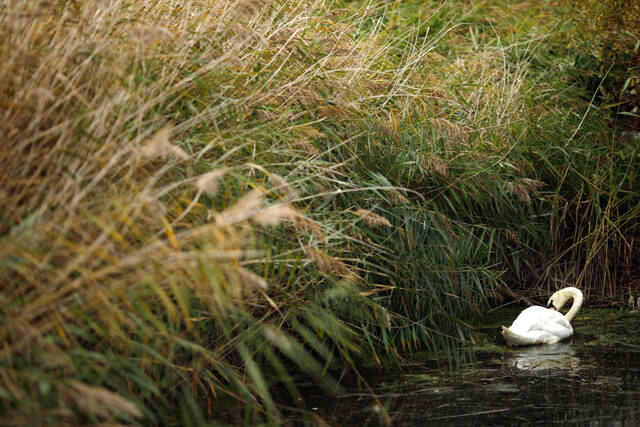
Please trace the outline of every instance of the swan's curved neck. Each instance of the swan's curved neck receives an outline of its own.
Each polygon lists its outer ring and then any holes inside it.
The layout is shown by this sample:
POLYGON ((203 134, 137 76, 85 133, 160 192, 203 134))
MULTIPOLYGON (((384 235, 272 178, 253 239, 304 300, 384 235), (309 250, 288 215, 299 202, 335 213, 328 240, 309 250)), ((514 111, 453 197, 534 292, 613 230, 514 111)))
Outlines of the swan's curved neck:
POLYGON ((583 302, 583 297, 582 292, 575 288, 566 288, 566 292, 570 294, 572 298, 572 304, 571 309, 566 313, 565 317, 568 322, 571 322, 581 307, 583 302))

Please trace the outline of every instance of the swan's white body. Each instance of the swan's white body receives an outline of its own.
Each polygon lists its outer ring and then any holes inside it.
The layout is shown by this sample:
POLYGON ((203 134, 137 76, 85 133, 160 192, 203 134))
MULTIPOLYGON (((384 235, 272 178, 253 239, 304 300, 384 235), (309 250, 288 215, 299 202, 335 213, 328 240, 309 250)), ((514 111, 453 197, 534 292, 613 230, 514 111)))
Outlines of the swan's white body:
POLYGON ((503 328, 503 334, 507 344, 512 346, 521 345, 544 344, 554 344, 573 335, 573 328, 561 313, 552 309, 539 306, 533 306, 524 310, 520 314, 509 328, 503 328))
POLYGON ((547 308, 540 306, 532 306, 522 311, 509 328, 502 326, 502 332, 508 345, 512 346, 540 344, 552 344, 573 336, 573 329, 570 323, 582 305, 583 297, 581 291, 573 287, 568 287, 554 293, 549 300, 548 305, 552 305, 556 308, 547 308), (559 311, 569 299, 573 299, 572 307, 566 315, 562 315, 559 311))

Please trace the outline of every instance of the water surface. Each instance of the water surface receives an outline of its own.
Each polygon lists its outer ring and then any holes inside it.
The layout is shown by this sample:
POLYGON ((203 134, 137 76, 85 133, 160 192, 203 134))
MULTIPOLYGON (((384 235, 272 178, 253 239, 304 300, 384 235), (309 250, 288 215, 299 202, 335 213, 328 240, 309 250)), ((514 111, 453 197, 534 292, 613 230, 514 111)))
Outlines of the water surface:
POLYGON ((373 377, 370 382, 371 392, 350 393, 331 399, 319 399, 312 409, 317 416, 332 425, 379 425, 389 420, 394 425, 454 425, 523 424, 602 425, 640 425, 640 313, 614 310, 584 310, 574 321, 575 334, 572 339, 553 345, 508 348, 504 343, 499 331, 500 323, 509 323, 518 311, 504 310, 493 314, 486 325, 477 330, 477 361, 454 370, 423 367, 415 363, 401 372, 373 377))

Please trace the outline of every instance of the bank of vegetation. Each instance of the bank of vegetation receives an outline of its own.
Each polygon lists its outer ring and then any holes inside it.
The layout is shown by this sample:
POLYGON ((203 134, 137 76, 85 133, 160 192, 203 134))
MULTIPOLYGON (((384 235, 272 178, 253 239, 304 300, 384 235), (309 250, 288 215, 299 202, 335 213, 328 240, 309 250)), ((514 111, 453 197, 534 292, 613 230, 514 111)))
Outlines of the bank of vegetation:
POLYGON ((302 387, 314 386, 330 394, 341 392, 346 380, 366 385, 360 366, 394 364, 418 351, 453 366, 469 358, 473 323, 489 307, 520 296, 544 294, 568 283, 583 288, 590 299, 613 303, 639 290, 632 274, 640 216, 639 139, 632 131, 638 81, 637 46, 621 45, 627 62, 586 51, 588 31, 565 17, 573 11, 571 3, 450 1, 356 2, 305 0, 68 1, 8 0, 0 4, 0 128, 4 139, 0 152, 0 414, 14 424, 99 422, 200 424, 207 420, 250 423, 277 422, 308 407, 302 387))

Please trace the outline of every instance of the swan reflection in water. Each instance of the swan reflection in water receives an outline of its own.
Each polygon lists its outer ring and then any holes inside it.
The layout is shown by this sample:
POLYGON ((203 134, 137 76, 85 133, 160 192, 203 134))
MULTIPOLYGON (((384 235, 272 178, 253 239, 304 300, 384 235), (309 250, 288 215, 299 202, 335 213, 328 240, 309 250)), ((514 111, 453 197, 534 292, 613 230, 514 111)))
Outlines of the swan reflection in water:
POLYGON ((580 369, 580 358, 577 357, 571 345, 571 341, 565 341, 559 343, 539 346, 521 347, 515 351, 505 355, 504 361, 509 367, 524 370, 547 370, 554 369, 566 371, 575 371, 580 369))

